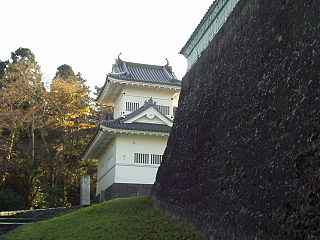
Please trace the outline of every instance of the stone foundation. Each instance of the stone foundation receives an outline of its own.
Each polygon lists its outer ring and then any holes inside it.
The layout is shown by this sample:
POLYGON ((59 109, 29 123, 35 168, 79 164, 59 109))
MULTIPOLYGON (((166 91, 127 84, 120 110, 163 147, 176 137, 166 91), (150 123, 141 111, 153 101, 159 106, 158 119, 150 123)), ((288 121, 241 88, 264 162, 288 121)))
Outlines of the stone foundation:
POLYGON ((320 192, 319 187, 319 156, 320 116, 320 1, 312 0, 303 1, 299 0, 241 0, 227 20, 198 60, 183 78, 179 104, 163 159, 158 171, 152 194, 155 204, 172 216, 177 216, 190 223, 208 240, 297 240, 306 239, 319 240, 320 192))
POLYGON ((151 184, 139 184, 119 183, 115 183, 99 195, 100 202, 117 198, 132 197, 136 197, 140 196, 149 195, 151 191, 151 189, 153 185, 151 184))

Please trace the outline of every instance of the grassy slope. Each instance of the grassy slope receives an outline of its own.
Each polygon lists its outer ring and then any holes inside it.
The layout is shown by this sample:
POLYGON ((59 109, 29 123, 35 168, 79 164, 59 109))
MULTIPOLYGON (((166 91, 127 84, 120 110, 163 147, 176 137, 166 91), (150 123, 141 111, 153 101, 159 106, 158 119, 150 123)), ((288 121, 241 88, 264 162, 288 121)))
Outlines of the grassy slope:
POLYGON ((5 240, 56 240, 60 239, 67 240, 112 240, 141 239, 150 240, 154 239, 163 240, 169 240, 173 239, 180 240, 200 240, 201 238, 192 232, 190 228, 181 222, 168 217, 153 207, 149 197, 140 197, 136 198, 130 198, 113 200, 78 210, 68 214, 44 221, 25 225, 2 239, 5 240))

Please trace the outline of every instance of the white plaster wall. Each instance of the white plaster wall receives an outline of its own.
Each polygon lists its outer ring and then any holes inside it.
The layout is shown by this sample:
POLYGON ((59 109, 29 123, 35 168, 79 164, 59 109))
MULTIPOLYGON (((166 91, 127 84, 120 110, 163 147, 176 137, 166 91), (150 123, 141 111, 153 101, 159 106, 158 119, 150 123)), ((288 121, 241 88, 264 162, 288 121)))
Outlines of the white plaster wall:
POLYGON ((156 117, 152 118, 154 119, 149 119, 148 117, 144 116, 135 121, 134 122, 148 123, 155 124, 165 124, 162 120, 156 117))
POLYGON ((172 126, 172 121, 171 121, 166 117, 159 113, 155 108, 151 107, 133 117, 125 121, 125 123, 141 122, 145 123, 156 124, 165 124, 169 126, 172 126))
POLYGON ((105 149, 99 157, 97 176, 97 185, 96 194, 98 195, 101 191, 106 189, 108 187, 114 183, 115 175, 115 169, 114 167, 116 163, 116 140, 114 139, 107 145, 105 149))
POLYGON ((143 153, 163 155, 167 142, 168 138, 166 137, 147 136, 127 135, 117 136, 116 143, 116 158, 117 164, 116 171, 115 182, 120 183, 131 183, 152 184, 154 183, 157 170, 159 165, 143 164, 134 163, 134 153, 143 153))
POLYGON ((123 106, 125 106, 125 104, 123 100, 123 93, 121 90, 121 92, 118 97, 117 97, 115 102, 114 105, 114 118, 118 118, 122 116, 123 106))
POLYGON ((176 92, 175 94, 174 92, 173 99, 173 107, 178 107, 179 98, 180 96, 180 92, 176 92))
POLYGON ((194 64, 201 55, 208 45, 225 22, 231 13, 233 9, 240 0, 216 0, 216 6, 203 24, 202 28, 200 29, 199 34, 203 34, 201 38, 188 56, 187 58, 188 66, 188 70, 194 64))
POLYGON ((122 94, 125 93, 123 96, 123 110, 124 114, 126 114, 131 113, 126 111, 125 110, 125 102, 138 102, 140 107, 144 105, 144 102, 148 100, 149 100, 151 96, 153 100, 157 102, 158 105, 169 106, 169 115, 166 116, 170 117, 173 116, 173 100, 170 98, 173 98, 174 92, 173 90, 164 89, 140 87, 126 86, 122 94))
POLYGON ((155 181, 156 174, 158 169, 158 166, 144 166, 130 165, 132 166, 126 165, 117 165, 116 167, 116 171, 115 182, 118 183, 126 183, 147 184, 153 184, 155 181))
POLYGON ((98 194, 102 193, 100 192, 105 190, 112 185, 115 181, 116 165, 114 165, 113 168, 112 168, 97 182, 96 195, 100 195, 98 194))

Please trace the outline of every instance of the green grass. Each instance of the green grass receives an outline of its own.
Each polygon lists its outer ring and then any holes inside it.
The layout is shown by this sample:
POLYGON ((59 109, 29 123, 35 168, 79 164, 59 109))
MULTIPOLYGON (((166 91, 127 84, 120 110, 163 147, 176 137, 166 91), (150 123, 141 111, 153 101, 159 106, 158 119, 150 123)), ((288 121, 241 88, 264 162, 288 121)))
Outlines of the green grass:
POLYGON ((12 233, 5 236, 2 240, 95 240, 124 240, 128 239, 141 240, 198 240, 202 239, 192 231, 192 229, 180 221, 170 218, 163 213, 153 207, 152 203, 149 197, 140 197, 136 198, 131 198, 117 199, 88 207, 57 217, 47 220, 35 223, 27 224, 19 228, 12 233))

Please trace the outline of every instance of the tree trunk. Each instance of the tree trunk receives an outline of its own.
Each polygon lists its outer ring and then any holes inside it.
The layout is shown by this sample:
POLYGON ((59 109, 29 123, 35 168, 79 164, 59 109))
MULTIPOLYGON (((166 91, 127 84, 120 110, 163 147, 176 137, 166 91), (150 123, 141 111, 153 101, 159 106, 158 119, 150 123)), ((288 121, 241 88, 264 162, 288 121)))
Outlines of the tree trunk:
MULTIPOLYGON (((6 155, 6 161, 9 162, 11 158, 12 151, 14 143, 15 135, 16 137, 15 132, 16 131, 14 128, 10 134, 10 145, 9 143, 8 153, 6 155)), ((7 175, 7 171, 5 169, 4 171, 4 175, 2 180, 3 184, 2 185, 2 191, 4 191, 5 183, 7 175)))
POLYGON ((8 154, 6 155, 6 159, 9 160, 11 159, 11 156, 14 143, 15 135, 15 130, 16 132, 15 128, 10 134, 10 143, 8 151, 8 154))
POLYGON ((54 186, 54 182, 53 161, 49 147, 42 130, 41 131, 40 133, 42 141, 45 147, 47 153, 48 163, 48 171, 49 179, 49 183, 53 188, 54 186))
POLYGON ((34 118, 32 119, 31 128, 31 134, 30 132, 31 138, 31 157, 34 169, 36 167, 35 154, 35 141, 34 126, 34 118))

